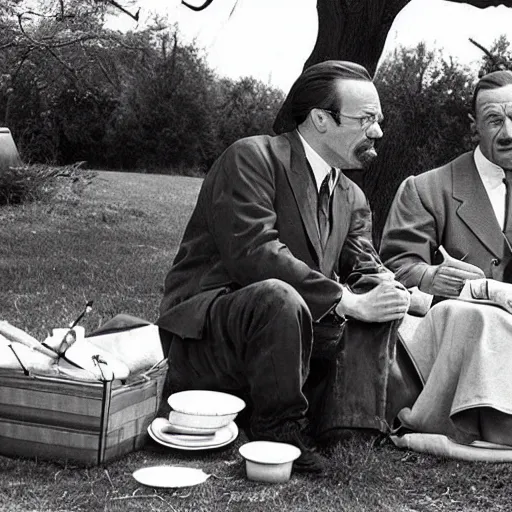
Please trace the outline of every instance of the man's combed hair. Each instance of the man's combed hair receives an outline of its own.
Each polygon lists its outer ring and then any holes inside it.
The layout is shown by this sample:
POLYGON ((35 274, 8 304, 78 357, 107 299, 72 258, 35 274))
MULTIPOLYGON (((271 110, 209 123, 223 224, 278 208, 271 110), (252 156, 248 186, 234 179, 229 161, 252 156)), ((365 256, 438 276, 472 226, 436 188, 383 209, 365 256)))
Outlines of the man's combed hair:
POLYGON ((306 69, 295 82, 290 90, 288 97, 291 104, 291 114, 295 122, 296 126, 300 125, 307 117, 310 111, 314 108, 323 108, 337 111, 340 107, 340 100, 337 96, 337 89, 336 85, 338 80, 351 80, 372 81, 368 71, 362 66, 358 64, 346 61, 333 60, 329 60, 314 65, 306 69))
POLYGON ((489 90, 504 87, 508 85, 512 85, 512 71, 508 70, 499 70, 488 74, 483 76, 478 82, 475 88, 473 95, 472 102, 472 106, 473 112, 476 112, 476 107, 477 97, 479 93, 484 90, 489 90))

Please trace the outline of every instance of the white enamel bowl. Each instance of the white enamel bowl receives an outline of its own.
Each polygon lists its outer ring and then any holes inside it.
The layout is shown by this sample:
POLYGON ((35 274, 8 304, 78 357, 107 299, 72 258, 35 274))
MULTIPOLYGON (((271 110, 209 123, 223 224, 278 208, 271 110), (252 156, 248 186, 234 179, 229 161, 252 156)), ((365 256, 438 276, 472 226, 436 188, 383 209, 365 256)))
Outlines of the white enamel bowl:
POLYGON ((225 393, 203 390, 191 390, 172 394, 167 400, 172 410, 169 415, 169 422, 174 426, 209 431, 218 429, 227 426, 235 419, 237 415, 245 406, 245 402, 238 397, 225 393))
POLYGON ((244 444, 238 450, 246 462, 246 472, 249 480, 273 483, 285 482, 290 479, 293 463, 301 454, 300 449, 294 446, 289 444, 267 441, 255 441, 244 444))

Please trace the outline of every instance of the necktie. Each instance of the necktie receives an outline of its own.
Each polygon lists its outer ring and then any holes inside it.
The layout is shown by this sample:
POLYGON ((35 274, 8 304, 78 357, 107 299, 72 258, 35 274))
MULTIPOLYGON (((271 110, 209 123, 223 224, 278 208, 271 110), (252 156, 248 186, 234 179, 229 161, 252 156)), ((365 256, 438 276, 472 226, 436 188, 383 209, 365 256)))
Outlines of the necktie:
POLYGON ((330 172, 327 174, 322 182, 319 192, 318 201, 318 210, 317 212, 320 236, 322 247, 325 247, 330 231, 330 184, 334 177, 335 170, 333 167, 330 172))

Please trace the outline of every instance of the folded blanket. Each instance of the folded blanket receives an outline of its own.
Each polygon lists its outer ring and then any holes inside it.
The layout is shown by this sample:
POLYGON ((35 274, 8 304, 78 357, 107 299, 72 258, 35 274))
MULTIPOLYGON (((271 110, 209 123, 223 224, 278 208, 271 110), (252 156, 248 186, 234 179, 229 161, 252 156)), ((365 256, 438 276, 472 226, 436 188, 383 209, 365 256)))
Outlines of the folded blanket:
POLYGON ((148 369, 165 358, 164 356, 159 334, 159 328, 155 325, 151 324, 136 328, 88 337, 85 340, 92 345, 111 354, 126 365, 131 374, 139 373, 148 369))

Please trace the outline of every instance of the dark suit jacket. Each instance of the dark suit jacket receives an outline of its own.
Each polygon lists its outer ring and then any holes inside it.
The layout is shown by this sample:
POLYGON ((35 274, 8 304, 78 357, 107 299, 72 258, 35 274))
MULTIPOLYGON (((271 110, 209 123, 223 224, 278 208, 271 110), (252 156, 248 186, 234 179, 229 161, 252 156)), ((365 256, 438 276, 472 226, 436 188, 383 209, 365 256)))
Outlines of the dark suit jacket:
MULTIPOLYGON (((396 273, 396 278, 408 287, 418 286, 427 266, 441 261, 435 253, 442 244, 450 255, 479 267, 487 277, 502 281, 508 279, 506 270, 512 259, 512 253, 508 249, 491 204, 475 165, 472 151, 468 152, 442 167, 405 180, 398 190, 388 216, 383 233, 380 253, 385 265, 396 273)), ((512 231, 506 235, 512 242, 512 231)))
POLYGON ((205 179, 173 265, 166 278, 158 325, 184 338, 201 338, 209 305, 220 294, 270 278, 277 278, 293 286, 305 300, 314 320, 318 320, 330 311, 342 295, 341 283, 354 268, 377 267, 384 270, 371 242, 371 214, 363 192, 342 174, 332 196, 332 231, 325 248, 321 248, 317 220, 317 189, 297 132, 290 132, 276 137, 258 136, 243 139, 230 146, 214 164, 205 179))

